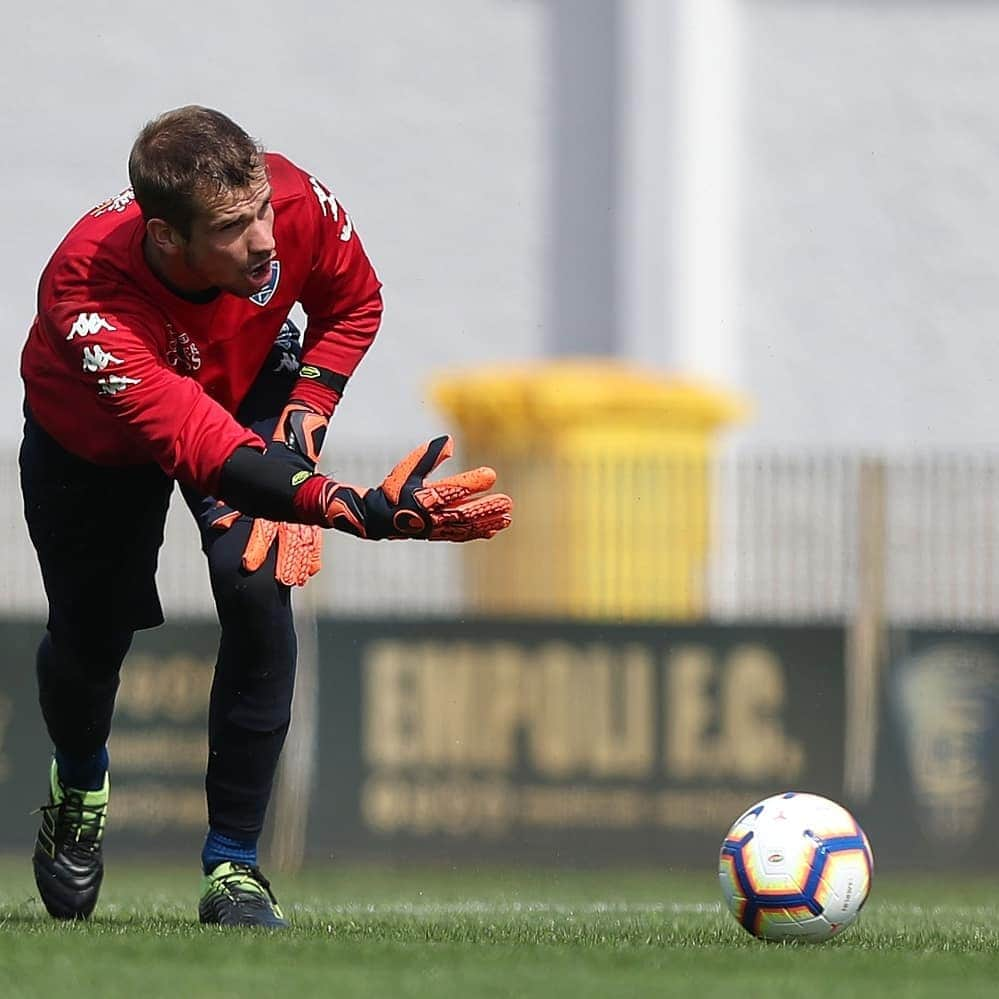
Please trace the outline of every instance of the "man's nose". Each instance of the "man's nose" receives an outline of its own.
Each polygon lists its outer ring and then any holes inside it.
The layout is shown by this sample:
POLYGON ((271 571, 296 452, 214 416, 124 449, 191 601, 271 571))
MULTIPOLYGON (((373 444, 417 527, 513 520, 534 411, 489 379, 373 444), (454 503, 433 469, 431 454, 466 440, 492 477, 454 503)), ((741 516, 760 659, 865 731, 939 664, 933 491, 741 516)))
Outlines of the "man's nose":
POLYGON ((268 254, 274 251, 275 245, 273 233, 273 219, 257 219, 251 226, 248 235, 248 248, 251 254, 256 255, 268 254))

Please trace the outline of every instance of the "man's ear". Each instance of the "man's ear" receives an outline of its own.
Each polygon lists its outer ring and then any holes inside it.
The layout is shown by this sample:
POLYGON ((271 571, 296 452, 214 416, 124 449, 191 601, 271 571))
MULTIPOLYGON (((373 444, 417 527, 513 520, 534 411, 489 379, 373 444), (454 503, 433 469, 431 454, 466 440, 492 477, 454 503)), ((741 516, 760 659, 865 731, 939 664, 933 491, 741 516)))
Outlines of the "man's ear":
POLYGON ((179 232, 167 222, 161 219, 153 218, 146 221, 146 229, 147 235, 157 250, 167 255, 174 255, 181 251, 184 241, 179 232))

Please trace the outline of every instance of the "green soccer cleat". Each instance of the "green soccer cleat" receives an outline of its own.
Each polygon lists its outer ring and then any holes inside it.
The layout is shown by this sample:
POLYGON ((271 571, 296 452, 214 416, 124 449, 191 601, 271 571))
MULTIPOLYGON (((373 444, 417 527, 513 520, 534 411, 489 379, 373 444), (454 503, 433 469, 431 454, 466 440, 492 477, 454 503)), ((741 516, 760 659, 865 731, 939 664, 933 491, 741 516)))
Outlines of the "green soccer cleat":
POLYGON ((59 777, 57 766, 53 759, 50 772, 49 803, 38 810, 42 818, 33 853, 33 865, 36 883, 43 902, 51 916, 58 919, 85 919, 90 916, 96 904, 103 877, 102 841, 104 833, 109 795, 109 781, 106 774, 101 790, 79 790, 65 786, 59 777))
POLYGON ((256 866, 235 862, 222 862, 204 877, 199 908, 200 923, 226 926, 246 926, 279 929, 288 925, 267 880, 256 866))

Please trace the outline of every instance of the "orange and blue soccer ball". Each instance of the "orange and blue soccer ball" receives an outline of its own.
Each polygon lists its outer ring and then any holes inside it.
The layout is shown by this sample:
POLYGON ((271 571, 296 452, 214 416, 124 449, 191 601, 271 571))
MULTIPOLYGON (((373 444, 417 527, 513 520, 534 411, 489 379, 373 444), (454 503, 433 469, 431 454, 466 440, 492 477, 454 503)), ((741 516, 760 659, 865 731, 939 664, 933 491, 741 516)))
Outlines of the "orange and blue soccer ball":
POLYGON ((795 940, 819 942, 835 936, 855 921, 870 892, 874 860, 868 839, 850 812, 834 801, 812 794, 790 792, 767 798, 750 808, 735 822, 722 843, 719 860, 719 878, 727 906, 742 926, 754 936, 771 941, 795 940))

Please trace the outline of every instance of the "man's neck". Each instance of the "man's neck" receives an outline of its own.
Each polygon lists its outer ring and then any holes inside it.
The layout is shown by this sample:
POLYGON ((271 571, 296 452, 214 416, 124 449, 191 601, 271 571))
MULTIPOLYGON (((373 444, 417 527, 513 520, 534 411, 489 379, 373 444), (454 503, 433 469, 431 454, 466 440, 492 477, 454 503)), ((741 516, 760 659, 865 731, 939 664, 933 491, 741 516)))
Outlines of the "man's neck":
POLYGON ((146 235, 143 239, 142 249, 144 258, 150 270, 156 279, 171 293, 188 302, 195 304, 206 304, 217 298, 220 293, 220 289, 214 287, 205 289, 185 288, 170 272, 167 258, 158 252, 150 239, 146 235))

